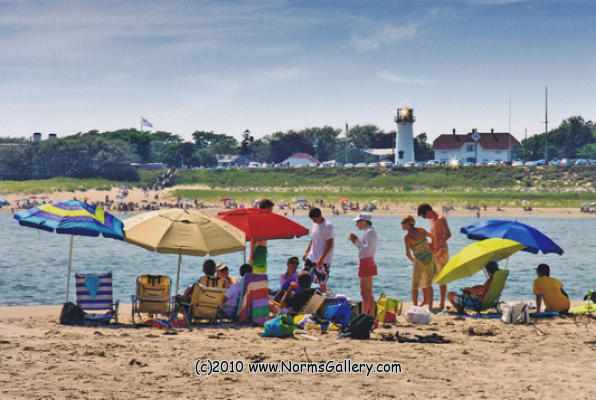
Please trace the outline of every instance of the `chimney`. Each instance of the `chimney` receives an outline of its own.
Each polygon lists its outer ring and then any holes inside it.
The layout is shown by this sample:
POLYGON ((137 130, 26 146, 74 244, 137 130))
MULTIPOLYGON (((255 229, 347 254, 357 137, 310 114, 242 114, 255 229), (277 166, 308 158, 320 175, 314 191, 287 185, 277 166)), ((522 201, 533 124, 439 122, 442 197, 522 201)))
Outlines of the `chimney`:
POLYGON ((494 134, 494 130, 495 129, 491 128, 491 134, 494 134))
POLYGON ((57 138, 57 134, 55 133, 50 133, 49 136, 49 140, 52 141, 56 140, 57 138))
POLYGON ((452 133, 454 135, 456 135, 456 130, 457 129, 453 128, 452 133))
POLYGON ((40 142, 42 138, 42 134, 40 132, 36 132, 34 133, 33 134, 33 141, 40 142))

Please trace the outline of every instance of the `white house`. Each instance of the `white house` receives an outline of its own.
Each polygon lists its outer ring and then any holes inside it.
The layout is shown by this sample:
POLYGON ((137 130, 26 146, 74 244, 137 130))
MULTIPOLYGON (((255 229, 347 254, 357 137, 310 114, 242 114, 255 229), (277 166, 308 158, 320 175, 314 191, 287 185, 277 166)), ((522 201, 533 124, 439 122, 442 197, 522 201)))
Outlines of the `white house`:
POLYGON ((482 161, 489 162, 495 160, 509 162, 517 158, 517 154, 520 144, 514 136, 507 132, 494 132, 491 128, 491 132, 477 132, 475 128, 472 132, 465 134, 456 134, 454 129, 453 134, 443 134, 433 141, 434 159, 439 161, 448 162, 455 159, 461 162, 465 162, 469 161, 474 163, 482 161))
POLYGON ((312 156, 306 153, 295 153, 283 161, 282 163, 284 166, 295 167, 299 166, 302 167, 307 166, 311 163, 321 164, 320 162, 312 156))

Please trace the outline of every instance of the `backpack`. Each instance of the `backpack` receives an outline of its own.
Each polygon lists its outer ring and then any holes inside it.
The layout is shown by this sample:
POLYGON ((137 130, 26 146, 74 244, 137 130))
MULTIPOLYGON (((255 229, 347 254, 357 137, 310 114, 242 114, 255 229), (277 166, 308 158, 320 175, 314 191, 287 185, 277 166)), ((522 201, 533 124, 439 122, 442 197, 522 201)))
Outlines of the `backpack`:
POLYGON ((340 336, 345 337, 349 337, 353 339, 370 339, 370 332, 372 331, 374 324, 374 319, 369 315, 364 313, 359 315, 353 319, 346 325, 341 330, 340 336))
POLYGON ((77 305, 71 302, 63 303, 63 307, 61 311, 59 323, 66 325, 85 325, 85 312, 77 305))
POLYGON ((284 338, 293 336, 294 326, 294 322, 293 317, 285 314, 277 316, 271 320, 264 323, 264 329, 259 335, 265 337, 279 337, 284 338))

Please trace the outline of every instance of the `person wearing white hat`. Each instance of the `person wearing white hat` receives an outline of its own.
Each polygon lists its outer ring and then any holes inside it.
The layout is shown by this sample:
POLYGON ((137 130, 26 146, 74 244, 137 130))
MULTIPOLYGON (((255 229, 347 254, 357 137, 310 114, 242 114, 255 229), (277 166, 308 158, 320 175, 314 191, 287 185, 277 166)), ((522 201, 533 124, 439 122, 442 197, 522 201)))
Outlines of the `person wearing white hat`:
POLYGON ((377 242, 377 236, 373 227, 372 229, 371 215, 367 213, 361 213, 353 220, 360 231, 361 230, 365 231, 361 239, 353 232, 349 234, 349 239, 359 250, 359 270, 358 275, 360 279, 360 288, 362 299, 362 312, 374 317, 375 315, 375 302, 373 294, 373 278, 377 273, 377 267, 374 258, 376 252, 377 242))

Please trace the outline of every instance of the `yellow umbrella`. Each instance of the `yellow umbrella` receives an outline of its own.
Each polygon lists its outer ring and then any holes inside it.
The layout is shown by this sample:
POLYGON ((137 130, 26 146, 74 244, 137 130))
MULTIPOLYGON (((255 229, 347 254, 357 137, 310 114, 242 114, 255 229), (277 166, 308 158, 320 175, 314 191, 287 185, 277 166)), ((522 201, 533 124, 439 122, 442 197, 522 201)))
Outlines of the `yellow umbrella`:
POLYGON ((526 247, 517 242, 508 239, 492 238, 470 244, 464 248, 449 260, 436 279, 436 283, 443 285, 455 280, 470 276, 479 271, 490 261, 499 261, 526 247))
POLYGON ((178 254, 178 267, 176 283, 176 294, 178 291, 181 260, 182 255, 192 255, 197 256, 216 255, 245 250, 245 233, 230 224, 220 219, 212 217, 195 210, 171 209, 166 209, 140 214, 123 221, 125 236, 124 240, 149 250, 163 253, 178 254))

